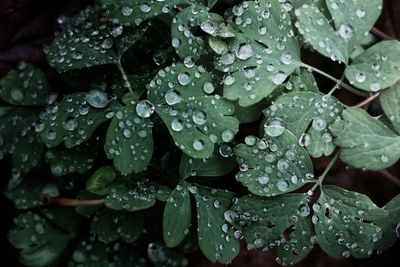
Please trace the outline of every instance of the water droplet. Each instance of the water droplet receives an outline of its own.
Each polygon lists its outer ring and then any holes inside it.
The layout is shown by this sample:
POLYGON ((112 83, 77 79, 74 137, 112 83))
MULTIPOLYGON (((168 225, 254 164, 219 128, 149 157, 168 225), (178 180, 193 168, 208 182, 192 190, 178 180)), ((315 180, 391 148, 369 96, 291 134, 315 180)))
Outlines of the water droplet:
POLYGON ((183 122, 179 119, 174 119, 171 123, 171 127, 173 131, 177 131, 178 132, 183 130, 184 126, 183 127, 183 122))
POLYGON ((213 203, 213 204, 215 208, 220 208, 221 206, 221 201, 217 200, 216 199, 213 203))
POLYGON ((140 5, 140 7, 139 7, 142 12, 147 13, 151 10, 151 6, 145 3, 145 4, 140 5))
POLYGON ((146 118, 150 117, 154 112, 155 108, 153 104, 150 101, 146 100, 141 100, 136 106, 136 112, 139 117, 146 118))
POLYGON ((250 44, 240 44, 236 51, 236 55, 238 58, 242 60, 246 60, 253 56, 253 50, 250 44))
POLYGON ((390 160, 389 159, 386 155, 382 155, 381 157, 381 161, 385 163, 386 163, 390 160))
POLYGON ((281 55, 281 60, 283 64, 287 65, 292 63, 293 62, 293 58, 292 54, 288 53, 285 53, 281 55))
POLYGON ((237 213, 231 210, 228 210, 224 212, 224 217, 227 222, 231 223, 235 221, 238 216, 237 213))
POLYGON ((377 91, 381 90, 381 85, 378 83, 372 83, 370 87, 371 91, 374 92, 379 92, 377 91))
POLYGON ((228 142, 232 141, 234 137, 234 133, 229 129, 227 129, 223 131, 221 135, 221 137, 224 142, 228 142))
POLYGON ((98 108, 103 108, 108 105, 109 101, 107 94, 103 91, 98 89, 93 89, 88 92, 85 97, 86 101, 93 107, 98 108))
POLYGON ((233 151, 232 147, 227 144, 221 144, 219 148, 219 152, 222 157, 227 158, 233 156, 233 151))
POLYGON ((64 127, 66 130, 73 131, 78 127, 78 123, 75 119, 71 117, 72 118, 68 118, 64 123, 64 127))
POLYGON ((358 73, 356 76, 356 81, 360 83, 363 83, 366 79, 366 75, 363 73, 358 73))
POLYGON ((303 147, 306 147, 310 145, 312 140, 311 141, 311 136, 307 133, 303 133, 299 139, 299 145, 303 147))
POLYGON ((14 100, 16 102, 22 102, 24 99, 24 95, 22 91, 16 88, 14 88, 10 91, 10 95, 13 101, 14 100))
POLYGON ((122 14, 125 16, 129 16, 131 15, 133 11, 132 7, 128 6, 123 6, 121 12, 122 10, 122 14))
POLYGON ((179 92, 175 90, 171 89, 170 90, 169 89, 165 95, 165 99, 167 104, 170 105, 174 105, 180 103, 182 99, 179 92))
POLYGON ((299 215, 303 217, 305 217, 309 215, 310 213, 310 209, 308 205, 307 204, 303 204, 299 206, 298 211, 299 215))
POLYGON ((283 120, 277 117, 273 118, 268 119, 264 126, 265 133, 269 136, 272 137, 277 137, 281 135, 282 135, 285 130, 285 128, 283 120))
POLYGON ((215 89, 214 85, 210 82, 205 82, 203 86, 203 91, 207 94, 209 94, 213 93, 215 89))
POLYGON ((366 15, 366 12, 365 11, 361 9, 357 9, 356 14, 357 17, 362 18, 366 15))
POLYGON ((258 177, 258 181, 260 184, 264 184, 263 185, 268 183, 269 179, 269 177, 265 175, 261 175, 263 176, 258 177))
POLYGON ((81 251, 77 250, 75 250, 72 255, 72 259, 76 262, 81 263, 85 261, 85 256, 81 251))
POLYGON ((395 233, 398 238, 400 238, 400 223, 398 223, 395 228, 395 233))
POLYGON ((190 83, 191 79, 189 73, 183 72, 185 73, 179 73, 178 76, 178 82, 182 85, 186 85, 190 83))
POLYGON ((198 111, 193 114, 192 118, 195 124, 199 125, 203 125, 205 124, 207 120, 206 118, 206 114, 202 111, 198 111))
POLYGON ((279 72, 278 72, 273 76, 272 80, 275 85, 279 85, 283 83, 287 78, 288 77, 285 73, 279 72))
POLYGON ((197 151, 200 151, 204 149, 204 145, 205 145, 203 141, 199 139, 197 139, 193 142, 193 146, 192 144, 193 148, 197 151))
POLYGON ((278 190, 282 192, 286 192, 288 190, 288 186, 289 186, 287 182, 284 180, 282 179, 277 182, 277 186, 278 190))
POLYGON ((342 24, 339 29, 339 33, 342 38, 346 39, 350 39, 353 35, 353 30, 351 26, 350 25, 342 24))
POLYGON ((315 118, 312 123, 312 127, 317 131, 321 131, 325 129, 327 125, 326 121, 324 119, 317 117, 319 118, 315 118))

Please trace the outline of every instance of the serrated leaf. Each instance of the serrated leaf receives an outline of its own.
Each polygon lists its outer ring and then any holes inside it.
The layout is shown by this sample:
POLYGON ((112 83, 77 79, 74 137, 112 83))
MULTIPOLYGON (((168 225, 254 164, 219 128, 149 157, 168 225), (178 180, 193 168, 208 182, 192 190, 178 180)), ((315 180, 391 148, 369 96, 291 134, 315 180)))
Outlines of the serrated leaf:
POLYGON ((235 178, 250 190, 249 191, 260 196, 272 196, 282 194, 293 191, 312 181, 313 175, 313 165, 305 149, 298 145, 296 137, 288 131, 284 131, 280 136, 273 138, 269 138, 268 141, 254 137, 251 143, 243 144, 239 144, 235 149, 235 154, 240 165, 240 169, 235 178))
POLYGON ((271 94, 276 87, 284 82, 289 75, 299 66, 300 57, 299 46, 297 41, 293 34, 291 19, 289 14, 285 9, 277 0, 272 1, 248 2, 246 1, 234 7, 232 11, 233 15, 234 26, 239 32, 235 33, 235 37, 229 40, 228 52, 219 57, 215 67, 229 74, 224 77, 224 97, 231 100, 235 100, 239 99, 239 105, 244 106, 250 106, 261 101, 264 98, 271 94))
POLYGON ((236 162, 233 157, 233 149, 227 144, 222 144, 219 148, 215 150, 213 154, 210 157, 202 159, 194 159, 190 157, 185 154, 182 155, 181 161, 179 169, 180 177, 184 179, 191 176, 204 176, 208 177, 219 176, 223 176, 227 174, 233 170, 236 166, 236 162))
POLYGON ((104 202, 105 206, 111 209, 119 211, 122 210, 130 211, 131 212, 146 209, 152 206, 156 203, 156 198, 155 194, 156 190, 153 184, 151 184, 148 178, 136 176, 128 176, 126 177, 122 177, 117 181, 111 185, 110 194, 107 195, 104 202))
POLYGON ((147 255, 154 267, 184 267, 188 266, 189 261, 184 254, 179 251, 168 248, 160 242, 154 242, 147 245, 147 255))
POLYGON ((150 88, 148 92, 148 100, 154 104, 157 112, 168 128, 177 146, 185 153, 191 157, 196 158, 207 158, 214 152, 214 143, 228 142, 232 140, 237 132, 239 124, 236 118, 232 116, 234 109, 233 104, 217 95, 206 95, 210 88, 214 88, 212 81, 211 75, 205 71, 203 67, 195 66, 189 68, 182 64, 168 67, 160 71, 150 84, 150 88))
POLYGON ((32 64, 21 63, 18 68, 10 71, 0 80, 0 98, 4 101, 11 104, 21 106, 43 106, 48 104, 48 100, 50 93, 48 84, 43 72, 32 64))
POLYGON ((96 170, 89 178, 86 183, 86 189, 92 193, 99 195, 106 195, 110 193, 110 186, 112 183, 116 178, 117 174, 113 166, 103 166, 96 170))
POLYGON ((349 57, 348 53, 346 40, 340 36, 336 30, 332 28, 329 22, 322 12, 317 7, 308 5, 304 5, 295 11, 299 23, 298 25, 299 31, 304 37, 306 42, 310 43, 313 48, 321 54, 333 60, 337 60, 342 62, 347 63, 349 57))
POLYGON ((345 73, 347 78, 351 84, 362 90, 376 92, 387 88, 395 84, 400 78, 400 42, 396 40, 390 41, 382 41, 368 49, 363 53, 356 57, 350 65, 346 69, 345 73))
POLYGON ((201 186, 193 186, 195 187, 189 188, 195 197, 197 205, 198 231, 198 238, 199 246, 204 255, 211 261, 213 262, 217 261, 221 263, 227 264, 238 255, 240 248, 239 241, 235 239, 233 233, 235 232, 225 222, 224 213, 230 206, 234 194, 228 191, 217 190, 201 186))
POLYGON ((54 176, 62 176, 71 173, 85 173, 91 169, 97 156, 97 151, 95 146, 87 143, 70 149, 62 148, 55 148, 47 150, 45 154, 46 161, 49 163, 51 172, 54 176))
POLYGON ((400 84, 395 84, 390 88, 381 93, 379 100, 382 108, 388 119, 389 119, 397 133, 400 134, 400 84))
POLYGON ((14 221, 16 226, 11 229, 8 236, 9 240, 14 247, 21 249, 20 258, 20 262, 27 266, 47 266, 51 264, 55 264, 68 245, 70 241, 74 238, 77 233, 79 222, 77 215, 73 213, 73 210, 63 208, 61 213, 59 209, 42 209, 37 213, 29 211, 18 216, 14 221))
POLYGON ((328 128, 330 124, 340 119, 340 115, 342 111, 342 107, 339 101, 332 97, 310 92, 293 92, 279 97, 264 113, 268 119, 272 119, 277 118, 283 120, 284 127, 293 133, 298 139, 300 144, 305 147, 310 155, 317 158, 323 155, 328 156, 334 151, 335 146, 332 141, 332 136, 328 128))
POLYGON ((99 240, 107 243, 119 240, 120 239, 130 243, 138 239, 143 230, 144 220, 143 214, 136 212, 117 211, 111 210, 107 208, 103 208, 93 216, 91 224, 91 231, 96 234, 99 240))
POLYGON ((120 1, 108 0, 100 0, 100 2, 106 9, 110 17, 117 20, 120 23, 127 26, 134 25, 138 25, 143 22, 151 18, 155 17, 159 15, 164 14, 171 12, 173 8, 177 5, 184 7, 191 4, 196 2, 196 0, 170 0, 166 1, 144 0, 124 0, 120 1))
POLYGON ((400 136, 395 133, 386 125, 382 122, 368 114, 365 110, 358 108, 348 108, 342 113, 343 120, 335 123, 330 127, 331 131, 336 138, 334 143, 343 148, 340 156, 343 161, 357 168, 363 168, 371 170, 375 170, 384 169, 396 163, 400 157, 400 136))
MULTIPOLYGON (((178 56, 183 59, 189 57, 195 60, 199 59, 201 55, 205 53, 205 46, 203 38, 199 36, 195 36, 193 32, 195 28, 200 26, 202 23, 206 22, 209 16, 208 12, 206 8, 200 5, 191 5, 178 13, 173 20, 171 27, 171 31, 172 45, 175 49, 178 56)), ((211 26, 212 22, 209 22, 211 26)))
POLYGON ((350 54, 358 45, 362 43, 369 30, 373 27, 380 14, 382 5, 382 0, 355 0, 341 1, 327 0, 326 5, 333 19, 334 27, 330 25, 329 20, 316 6, 304 5, 295 11, 299 24, 299 31, 312 46, 316 50, 320 53, 333 60, 337 60, 347 64, 350 54))
POLYGON ((54 147, 64 142, 65 146, 69 148, 76 146, 88 140, 98 126, 113 116, 111 108, 107 106, 109 102, 107 94, 99 90, 95 89, 85 93, 75 93, 65 96, 61 102, 61 103, 48 107, 46 112, 42 120, 43 124, 38 127, 43 142, 49 147, 54 147))
POLYGON ((400 239, 400 195, 398 195, 388 202, 383 208, 388 212, 388 216, 382 219, 377 221, 376 224, 380 226, 383 230, 382 239, 380 239, 376 245, 376 249, 380 250, 384 250, 392 246, 399 237, 400 239))
POLYGON ((165 243, 169 247, 174 247, 178 246, 189 232, 189 229, 191 225, 192 216, 191 211, 191 204, 190 195, 186 183, 180 183, 172 192, 169 198, 166 203, 164 211, 163 220, 163 235, 165 243))
POLYGON ((334 257, 347 257, 351 255, 356 258, 365 258, 370 256, 375 248, 377 242, 382 236, 381 228, 374 222, 386 217, 388 213, 383 209, 379 208, 365 195, 355 192, 350 191, 334 186, 323 186, 318 200, 313 207, 314 212, 313 219, 319 244, 325 252, 334 257))
POLYGON ((265 249, 277 247, 278 258, 277 261, 284 265, 291 265, 296 263, 303 259, 313 249, 313 244, 310 240, 313 234, 309 217, 310 211, 306 194, 288 194, 269 198, 262 198, 257 196, 249 195, 240 198, 225 215, 238 231, 236 235, 240 236, 243 234, 249 249, 265 249))
POLYGON ((304 92, 304 91, 308 92, 319 93, 319 91, 318 86, 313 74, 309 71, 305 69, 297 69, 291 76, 289 80, 286 84, 286 89, 292 92, 304 92))
POLYGON ((106 140, 104 148, 106 154, 109 159, 113 159, 113 162, 116 169, 124 175, 130 174, 133 172, 138 173, 146 169, 151 159, 153 151, 152 124, 151 120, 148 118, 143 118, 137 115, 136 108, 136 104, 130 103, 123 107, 121 107, 115 111, 115 115, 111 122, 107 131, 106 140))
POLYGON ((326 0, 326 4, 333 19, 335 27, 338 31, 340 36, 346 40, 349 52, 353 51, 356 46, 362 42, 367 34, 374 25, 380 15, 382 8, 382 0, 348 0, 344 1, 326 0))
POLYGON ((122 55, 141 37, 146 30, 146 27, 126 27, 110 20, 104 15, 104 11, 97 7, 87 7, 74 17, 66 19, 61 26, 62 28, 61 33, 57 35, 54 41, 47 49, 47 58, 50 65, 62 72, 70 70, 86 68, 99 65, 112 64, 118 64, 122 55))
POLYGON ((8 154, 11 154, 13 167, 18 171, 25 173, 36 167, 40 163, 44 150, 44 146, 40 143, 35 130, 38 125, 38 117, 36 113, 26 109, 14 108, 4 115, 0 117, 0 159, 8 154))
POLYGON ((13 179, 10 181, 5 192, 5 194, 9 199, 13 201, 17 209, 27 209, 43 205, 43 197, 55 197, 59 196, 60 192, 59 186, 56 182, 52 181, 47 181, 43 179, 39 179, 38 177, 30 175, 21 177, 17 180, 13 179))

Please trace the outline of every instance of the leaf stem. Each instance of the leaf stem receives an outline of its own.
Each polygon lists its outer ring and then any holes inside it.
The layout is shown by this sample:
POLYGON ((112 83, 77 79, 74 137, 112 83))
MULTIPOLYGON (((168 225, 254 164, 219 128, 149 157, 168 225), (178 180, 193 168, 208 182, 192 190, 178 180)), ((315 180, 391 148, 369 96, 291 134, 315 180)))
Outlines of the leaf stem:
POLYGON ((76 199, 72 199, 60 197, 54 197, 56 198, 50 197, 45 197, 43 200, 43 204, 47 206, 48 205, 62 206, 69 207, 86 206, 90 206, 103 205, 104 203, 104 199, 83 200, 76 199))
POLYGON ((354 106, 357 107, 362 107, 368 104, 380 96, 380 92, 376 93, 372 95, 371 94, 368 98, 356 105, 354 106))
POLYGON ((338 87, 335 90, 340 86, 353 93, 360 96, 366 96, 366 94, 356 89, 345 83, 344 83, 342 79, 338 79, 323 71, 319 69, 304 63, 301 63, 300 66, 311 70, 333 81, 337 84, 338 87))
POLYGON ((116 64, 121 74, 124 81, 125 88, 126 86, 130 92, 133 98, 134 94, 130 81, 129 83, 129 81, 128 77, 120 61, 118 61, 117 64, 116 64))
POLYGON ((398 178, 394 175, 388 171, 386 170, 379 170, 378 172, 381 174, 386 178, 395 184, 399 187, 400 187, 400 182, 399 178, 398 178))
POLYGON ((340 151, 339 150, 331 160, 320 177, 318 179, 314 185, 311 189, 312 192, 314 192, 317 187, 322 185, 322 183, 325 178, 329 172, 332 168, 339 157, 340 153, 340 151))
POLYGON ((372 33, 376 36, 384 40, 393 40, 393 38, 380 30, 374 27, 374 28, 371 29, 371 33, 372 33))

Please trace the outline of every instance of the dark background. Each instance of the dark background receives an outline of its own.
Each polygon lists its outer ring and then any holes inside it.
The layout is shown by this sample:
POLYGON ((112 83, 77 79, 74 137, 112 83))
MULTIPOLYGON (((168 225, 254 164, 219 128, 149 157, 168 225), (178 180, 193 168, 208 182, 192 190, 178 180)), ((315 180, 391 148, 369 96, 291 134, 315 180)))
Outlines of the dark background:
MULTIPOLYGON (((50 78, 50 83, 53 88, 57 87, 56 80, 52 82, 52 78, 56 77, 56 73, 47 64, 42 49, 44 44, 49 44, 57 27, 57 18, 61 15, 73 15, 83 7, 93 1, 86 0, 0 0, 0 78, 11 68, 16 67, 17 63, 21 61, 32 62, 39 65, 50 78)), ((348 168, 338 162, 328 175, 326 182, 336 184, 352 190, 367 194, 376 203, 382 206, 400 191, 388 178, 378 172, 365 172, 348 168)), ((355 266, 399 266, 400 258, 400 241, 395 246, 386 251, 382 255, 363 260, 345 259, 334 259, 328 256, 317 247, 313 251, 302 263, 295 265, 308 267, 319 266, 355 266)), ((17 250, 13 249, 5 238, 12 223, 12 218, 17 214, 11 203, 0 193, 1 228, 0 237, 1 265, 6 267, 19 266, 17 250)), ((384 0, 384 6, 383 13, 376 27, 392 38, 400 38, 400 0, 384 0)), ((235 267, 244 266, 252 267, 271 266, 280 266, 275 263, 275 257, 271 253, 249 252, 243 248, 241 253, 231 265, 235 267)), ((342 68, 321 57, 307 57, 307 62, 325 69, 337 77, 341 76, 342 68)), ((199 253, 191 256, 191 266, 201 267, 222 266, 217 264, 211 264, 199 253)), ((0 190, 2 193, 9 179, 9 169, 5 166, 4 161, 0 161, 0 190)), ((340 90, 338 97, 347 104, 353 104, 363 100, 340 90)), ((317 174, 324 169, 328 161, 327 159, 319 159, 314 161, 317 174)), ((389 171, 396 176, 400 176, 399 171, 399 166, 394 166, 389 171)), ((331 84, 324 80, 318 80, 320 86, 331 88, 331 84)))

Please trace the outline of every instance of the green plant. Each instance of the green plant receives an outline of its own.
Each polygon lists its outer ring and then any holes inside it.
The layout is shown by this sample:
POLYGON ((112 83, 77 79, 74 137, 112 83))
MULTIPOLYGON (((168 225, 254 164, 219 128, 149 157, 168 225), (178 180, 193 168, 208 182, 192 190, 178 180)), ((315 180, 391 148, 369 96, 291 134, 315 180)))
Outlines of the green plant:
POLYGON ((244 238, 248 249, 276 249, 278 263, 285 265, 300 262, 317 243, 330 256, 364 258, 390 247, 400 235, 400 197, 396 197, 380 209, 365 195, 322 182, 338 158, 357 169, 382 170, 395 164, 400 158, 400 43, 396 40, 376 42, 370 32, 380 14, 382 0, 293 0, 289 1, 267 0, 246 1, 224 0, 101 0, 76 16, 62 20, 61 29, 50 46, 45 49, 49 64, 60 72, 60 76, 69 86, 69 92, 60 92, 49 86, 43 72, 31 64, 22 63, 0 80, 0 156, 9 156, 13 173, 5 194, 22 210, 8 236, 12 245, 21 250, 20 261, 27 266, 51 266, 63 262, 70 266, 188 266, 185 255, 199 249, 211 261, 228 263, 239 254, 239 240, 244 238), (345 74, 339 79, 301 61, 301 53, 309 48, 343 66, 345 74), (354 107, 347 106, 332 95, 340 88, 365 97, 365 101, 354 107), (315 178, 312 159, 333 155, 332 159, 321 176, 315 178), (325 95, 316 84, 314 72, 334 81, 335 86, 325 95), (376 106, 375 117, 362 108, 376 99, 376 106), (252 135, 242 134, 248 124, 260 126, 252 129, 252 135), (243 187, 239 190, 233 177, 236 173, 236 179, 243 187))

